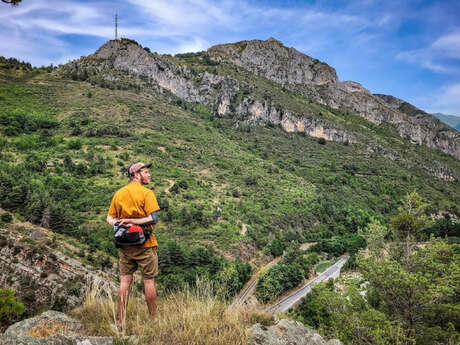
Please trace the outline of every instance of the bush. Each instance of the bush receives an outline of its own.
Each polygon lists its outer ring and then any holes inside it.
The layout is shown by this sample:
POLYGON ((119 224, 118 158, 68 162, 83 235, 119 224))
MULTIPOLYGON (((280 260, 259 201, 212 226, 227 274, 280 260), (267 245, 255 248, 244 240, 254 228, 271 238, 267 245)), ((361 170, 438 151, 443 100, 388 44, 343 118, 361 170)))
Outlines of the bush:
POLYGON ((325 138, 319 138, 318 141, 319 144, 324 145, 326 144, 326 142, 325 138))
POLYGON ((286 246, 285 243, 278 239, 273 239, 268 246, 268 248, 271 254, 276 257, 282 255, 284 250, 286 246))
POLYGON ((12 215, 10 213, 6 212, 2 214, 0 218, 3 222, 8 223, 12 221, 13 219, 12 215))
POLYGON ((53 119, 48 116, 42 115, 27 114, 19 113, 12 113, 8 114, 0 114, 0 127, 7 136, 16 136, 22 134, 26 134, 34 132, 45 129, 51 129, 55 128, 59 126, 59 122, 53 119))
POLYGON ((24 313, 26 309, 24 305, 19 301, 15 298, 13 289, 0 289, 0 326, 5 326, 10 324, 17 319, 16 318, 24 313))
POLYGON ((71 139, 67 144, 67 148, 74 150, 78 150, 81 149, 82 145, 82 144, 81 140, 77 139, 71 139))
POLYGON ((322 239, 316 244, 310 247, 310 251, 315 252, 325 252, 330 254, 334 256, 339 256, 346 252, 353 254, 357 253, 361 248, 365 248, 366 244, 365 240, 362 236, 355 234, 346 234, 342 236, 337 236, 331 239, 322 239))

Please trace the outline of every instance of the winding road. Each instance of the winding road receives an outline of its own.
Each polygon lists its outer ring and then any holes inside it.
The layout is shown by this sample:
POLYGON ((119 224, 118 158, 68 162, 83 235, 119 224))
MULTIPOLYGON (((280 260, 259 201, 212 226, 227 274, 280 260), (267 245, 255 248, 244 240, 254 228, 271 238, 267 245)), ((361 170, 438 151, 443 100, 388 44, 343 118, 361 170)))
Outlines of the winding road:
POLYGON ((271 313, 281 312, 285 312, 299 303, 301 299, 307 295, 311 291, 313 286, 318 283, 332 278, 334 279, 339 277, 341 269, 346 262, 349 258, 349 254, 339 259, 335 264, 331 266, 311 281, 307 283, 303 286, 282 299, 275 304, 267 308, 267 311, 271 313))

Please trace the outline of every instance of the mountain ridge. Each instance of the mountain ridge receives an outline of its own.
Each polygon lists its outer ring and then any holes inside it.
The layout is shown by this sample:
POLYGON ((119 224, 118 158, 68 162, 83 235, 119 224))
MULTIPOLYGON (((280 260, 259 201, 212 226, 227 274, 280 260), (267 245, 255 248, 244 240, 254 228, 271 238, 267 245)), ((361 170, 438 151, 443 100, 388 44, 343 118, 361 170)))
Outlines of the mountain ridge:
MULTIPOLYGON (((234 114, 248 121, 266 121, 282 126, 287 132, 304 132, 308 135, 334 141, 354 143, 358 140, 359 133, 345 129, 334 120, 332 121, 311 112, 308 107, 288 107, 271 95, 257 95, 250 76, 247 82, 241 79, 241 68, 279 84, 284 93, 295 92, 312 101, 343 113, 359 116, 377 125, 387 125, 390 131, 419 145, 423 145, 440 150, 460 159, 460 134, 446 126, 430 115, 420 110, 413 116, 393 106, 380 97, 370 93, 358 83, 350 81, 340 82, 333 68, 291 48, 284 47, 281 42, 274 39, 264 41, 257 40, 218 45, 210 48, 203 55, 209 67, 199 72, 177 58, 153 53, 130 40, 108 41, 92 55, 69 63, 60 68, 67 75, 99 73, 110 70, 132 73, 142 79, 141 84, 168 91, 187 102, 203 103, 210 106, 214 114, 221 116, 230 116, 234 114), (237 75, 213 73, 213 65, 224 65, 226 69, 237 68, 237 75), (293 61, 284 69, 281 56, 293 61), (299 66, 303 66, 304 70, 299 73, 299 66)), ((104 80, 112 81, 124 78, 119 76, 107 75, 104 80)))
POLYGON ((443 114, 444 113, 433 113, 432 115, 436 117, 443 122, 448 125, 460 132, 460 116, 443 114))

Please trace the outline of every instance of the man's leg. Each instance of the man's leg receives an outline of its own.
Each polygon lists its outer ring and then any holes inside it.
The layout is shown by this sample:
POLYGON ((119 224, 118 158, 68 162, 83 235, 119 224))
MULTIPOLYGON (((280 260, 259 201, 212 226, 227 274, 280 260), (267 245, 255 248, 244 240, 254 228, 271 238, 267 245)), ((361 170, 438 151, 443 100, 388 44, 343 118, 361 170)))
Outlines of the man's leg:
POLYGON ((118 294, 117 305, 117 326, 123 326, 125 321, 126 313, 126 309, 128 302, 130 287, 132 281, 133 275, 122 275, 120 278, 120 285, 118 294))
POLYGON ((144 289, 145 297, 149 312, 151 320, 156 323, 156 290, 155 285, 153 277, 152 279, 144 279, 144 289))

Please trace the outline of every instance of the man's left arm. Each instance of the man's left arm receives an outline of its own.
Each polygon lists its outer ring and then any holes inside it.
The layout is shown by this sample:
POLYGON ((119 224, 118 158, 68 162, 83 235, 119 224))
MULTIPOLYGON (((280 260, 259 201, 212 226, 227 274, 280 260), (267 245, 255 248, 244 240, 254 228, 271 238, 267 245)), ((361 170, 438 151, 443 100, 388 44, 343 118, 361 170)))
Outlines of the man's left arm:
POLYGON ((141 218, 127 218, 121 219, 119 220, 119 224, 123 224, 130 225, 134 224, 138 225, 149 224, 156 224, 158 220, 158 212, 156 211, 152 213, 149 216, 141 218))

